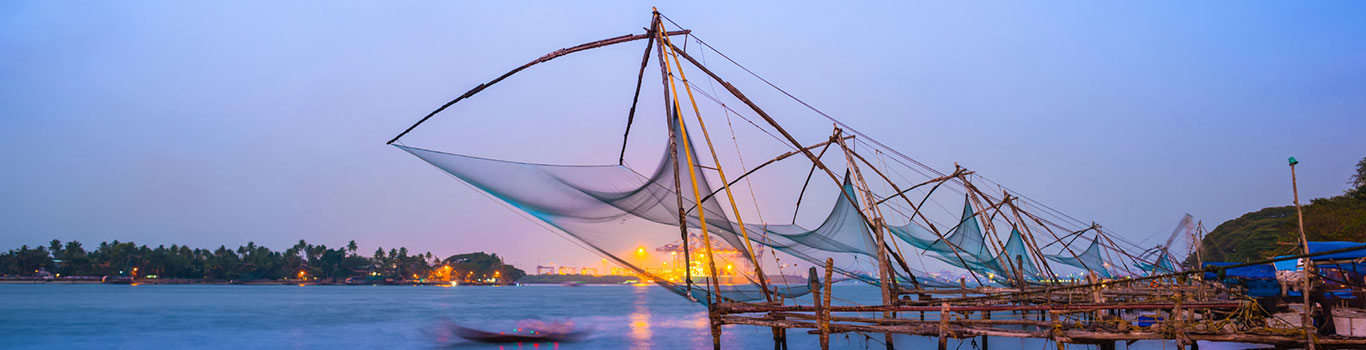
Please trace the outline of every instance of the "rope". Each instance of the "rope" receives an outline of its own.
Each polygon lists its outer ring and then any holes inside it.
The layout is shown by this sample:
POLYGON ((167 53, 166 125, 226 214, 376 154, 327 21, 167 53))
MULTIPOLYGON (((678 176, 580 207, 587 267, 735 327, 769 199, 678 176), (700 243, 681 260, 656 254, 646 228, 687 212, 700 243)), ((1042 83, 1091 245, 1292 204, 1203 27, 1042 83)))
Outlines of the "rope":
MULTIPOLYGON (((743 157, 731 118, 730 109, 728 107, 722 109, 737 157, 743 173, 748 173, 749 169, 743 157)), ((745 177, 746 187, 751 197, 752 204, 763 228, 763 233, 762 238, 764 242, 769 242, 769 237, 768 224, 762 213, 762 211, 758 205, 758 199, 753 187, 752 181, 749 177, 745 177)), ((778 255, 776 249, 769 245, 769 251, 775 262, 779 267, 779 276, 783 280, 783 284, 788 284, 785 273, 778 255)), ((716 94, 715 84, 711 80, 707 80, 709 87, 716 94)), ((704 53, 699 53, 700 59, 705 63, 707 60, 704 53)), ((687 38, 685 36, 685 42, 684 49, 686 53, 687 38)), ((761 131, 766 131, 761 128, 761 131)), ((756 264, 761 262, 756 261, 756 264)), ((777 137, 770 134, 770 136, 777 137)))
MULTIPOLYGON (((913 171, 927 177, 931 174, 941 176, 945 174, 892 148, 872 137, 857 130, 799 98, 730 57, 690 32, 687 36, 696 41, 708 50, 714 52, 750 75, 803 106, 855 135, 863 136, 859 139, 867 139, 873 148, 885 150, 892 155, 892 160, 913 171)), ((1077 226, 1085 226, 1086 223, 1059 210, 1032 198, 1012 190, 996 181, 978 174, 978 179, 989 184, 994 184, 1021 199, 1021 204, 1031 208, 1038 209, 1045 215, 1050 216, 1077 226)), ((1036 218, 1050 226, 1071 231, 1070 225, 1061 224, 1049 218, 1036 218)), ((662 13, 660 17, 672 24, 681 28, 681 25, 662 13)), ((1115 239, 1130 246, 1139 247, 1139 245, 1119 237, 1115 239)), ((984 195, 990 202, 997 199, 989 195, 984 195)))

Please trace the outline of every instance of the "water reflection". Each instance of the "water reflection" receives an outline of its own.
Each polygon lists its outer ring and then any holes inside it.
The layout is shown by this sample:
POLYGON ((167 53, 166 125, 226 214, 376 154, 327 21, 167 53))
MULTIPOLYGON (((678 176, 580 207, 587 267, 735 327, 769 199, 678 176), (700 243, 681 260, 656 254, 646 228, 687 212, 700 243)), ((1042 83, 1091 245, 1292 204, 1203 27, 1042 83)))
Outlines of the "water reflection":
POLYGON ((652 334, 649 309, 647 306, 647 295, 648 287, 636 287, 632 289, 635 297, 633 311, 629 316, 629 322, 631 345, 631 349, 638 349, 643 350, 652 348, 652 334))

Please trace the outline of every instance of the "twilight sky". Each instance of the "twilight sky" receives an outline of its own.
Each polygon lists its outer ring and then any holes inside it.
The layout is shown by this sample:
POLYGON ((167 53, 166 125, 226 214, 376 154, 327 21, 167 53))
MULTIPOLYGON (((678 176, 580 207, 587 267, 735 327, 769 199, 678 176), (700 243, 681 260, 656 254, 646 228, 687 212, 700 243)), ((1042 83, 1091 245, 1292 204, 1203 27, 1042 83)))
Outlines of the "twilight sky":
MULTIPOLYGON (((309 2, 80 2, 9 1, 0 3, 0 158, 0 249, 42 244, 53 238, 94 244, 106 240, 213 247, 254 242, 281 250, 300 239, 336 247, 354 238, 365 252, 399 246, 440 255, 479 250, 496 252, 527 270, 540 263, 593 262, 597 259, 419 160, 382 143, 433 108, 475 85, 554 49, 628 33, 648 25, 650 4, 626 2, 513 4, 309 2)), ((659 9, 732 57, 820 108, 921 161, 948 170, 955 161, 1079 218, 1095 220, 1137 242, 1166 235, 1184 212, 1213 226, 1251 210, 1291 203, 1286 156, 1298 156, 1301 194, 1306 199, 1341 194, 1353 166, 1366 152, 1366 5, 1360 2, 1155 2, 1082 2, 957 4, 914 2, 864 4, 775 2, 760 4, 660 2, 659 9)), ((614 163, 643 41, 551 61, 486 91, 403 139, 406 144, 461 153, 536 162, 599 164, 614 163)), ((662 126, 657 120, 635 126, 628 164, 647 167, 657 160, 662 126)), ((808 116, 791 118, 793 131, 809 143, 826 136, 830 124, 808 116)), ((771 92, 754 92, 756 101, 775 104, 775 116, 791 110, 771 92)), ((645 91, 642 100, 655 105, 643 119, 658 120, 658 91, 645 91)), ((762 91, 755 81, 736 81, 745 91, 762 91)))

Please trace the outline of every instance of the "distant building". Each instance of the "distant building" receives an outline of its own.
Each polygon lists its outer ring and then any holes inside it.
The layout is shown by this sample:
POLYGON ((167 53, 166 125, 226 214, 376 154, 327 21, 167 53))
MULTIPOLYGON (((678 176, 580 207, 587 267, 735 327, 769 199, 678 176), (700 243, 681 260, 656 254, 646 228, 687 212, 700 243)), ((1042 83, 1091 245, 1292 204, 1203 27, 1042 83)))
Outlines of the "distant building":
POLYGON ((722 283, 737 283, 734 279, 739 276, 738 272, 749 268, 741 252, 734 249, 717 246, 713 246, 712 252, 715 256, 711 259, 705 254, 706 250, 702 238, 692 234, 686 250, 680 242, 676 243, 669 243, 652 250, 659 256, 647 256, 638 252, 634 262, 651 274, 676 282, 681 281, 689 274, 695 279, 708 276, 710 271, 709 260, 715 263, 716 272, 722 279, 722 283))

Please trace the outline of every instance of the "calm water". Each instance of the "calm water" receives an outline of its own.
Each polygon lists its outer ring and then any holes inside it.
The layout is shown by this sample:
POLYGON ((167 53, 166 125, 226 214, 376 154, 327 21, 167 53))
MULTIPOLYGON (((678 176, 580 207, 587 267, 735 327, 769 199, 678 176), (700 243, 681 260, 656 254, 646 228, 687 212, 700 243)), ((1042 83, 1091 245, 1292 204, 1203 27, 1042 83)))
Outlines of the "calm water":
MULTIPOLYGON (((710 349, 705 309, 658 287, 606 286, 443 287, 253 286, 178 285, 148 286, 90 285, 0 285, 0 349, 100 348, 142 349, 147 348, 283 348, 306 349, 328 348, 585 349, 710 349), (445 321, 482 329, 509 331, 522 319, 569 320, 596 330, 590 338, 576 343, 509 344, 503 346, 467 343, 445 335, 440 326, 445 321)), ((723 345, 729 349, 772 349, 771 337, 767 328, 728 325, 723 332, 723 345)), ((991 338, 992 349, 1056 349, 1043 341, 991 338)), ((877 289, 858 286, 837 287, 835 295, 858 302, 877 301, 877 289)), ((855 335, 848 338, 840 335, 832 337, 833 348, 882 349, 881 343, 855 335)), ((898 337, 898 348, 915 349, 935 348, 935 338, 898 337)), ((789 334, 792 349, 817 349, 815 337, 794 331, 789 334)), ((1174 343, 1136 343, 1134 349, 1175 349, 1174 343)), ((950 343, 950 348, 978 349, 976 340, 950 343)), ((1201 343, 1203 349, 1238 348, 1233 346, 1201 343)))

